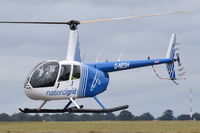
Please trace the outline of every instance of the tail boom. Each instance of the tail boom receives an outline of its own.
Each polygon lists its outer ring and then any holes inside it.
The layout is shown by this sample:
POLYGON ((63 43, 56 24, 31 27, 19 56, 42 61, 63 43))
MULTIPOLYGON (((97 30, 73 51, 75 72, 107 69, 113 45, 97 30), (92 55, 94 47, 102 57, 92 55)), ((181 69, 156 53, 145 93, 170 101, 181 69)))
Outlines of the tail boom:
MULTIPOLYGON (((86 64, 88 65, 95 68, 107 73, 112 72, 119 71, 136 68, 142 67, 151 66, 162 64, 166 64, 167 70, 168 70, 169 78, 161 78, 164 79, 168 79, 173 81, 177 79, 176 76, 174 65, 174 62, 178 61, 180 65, 180 60, 179 56, 175 55, 175 53, 175 51, 177 55, 176 46, 176 34, 172 34, 170 42, 168 48, 166 56, 166 58, 160 59, 155 59, 141 60, 129 61, 125 61, 107 62, 96 63, 90 64, 86 64), (175 56, 178 58, 176 60, 174 57, 175 56)), ((154 70, 155 72, 155 69, 154 70)))
POLYGON ((87 64, 88 65, 95 68, 107 73, 110 72, 120 71, 124 70, 137 68, 142 67, 156 65, 168 63, 173 63, 173 59, 167 58, 163 59, 152 59, 144 60, 128 61, 124 61, 108 62, 103 62, 99 63, 87 64))

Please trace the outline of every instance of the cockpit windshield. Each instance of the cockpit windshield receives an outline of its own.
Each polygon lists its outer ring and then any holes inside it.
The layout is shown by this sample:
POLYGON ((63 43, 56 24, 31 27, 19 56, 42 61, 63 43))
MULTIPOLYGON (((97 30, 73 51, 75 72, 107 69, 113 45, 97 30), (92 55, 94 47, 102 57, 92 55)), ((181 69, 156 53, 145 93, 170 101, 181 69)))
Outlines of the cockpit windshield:
POLYGON ((30 82, 30 83, 33 88, 44 87, 49 87, 54 86, 54 85, 56 81, 59 69, 59 64, 56 62, 48 62, 44 63, 36 68, 34 72, 31 77, 30 82))
POLYGON ((45 61, 39 63, 32 69, 31 70, 28 74, 25 81, 24 85, 24 89, 25 88, 30 79, 30 77, 33 72, 37 67, 45 62, 45 61))

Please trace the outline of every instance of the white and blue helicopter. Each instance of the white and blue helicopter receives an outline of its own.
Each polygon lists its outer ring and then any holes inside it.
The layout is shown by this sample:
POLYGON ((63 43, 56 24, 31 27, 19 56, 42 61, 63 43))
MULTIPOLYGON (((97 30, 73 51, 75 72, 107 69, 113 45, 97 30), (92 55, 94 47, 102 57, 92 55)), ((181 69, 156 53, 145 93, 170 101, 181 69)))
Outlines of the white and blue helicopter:
MULTIPOLYGON (((175 49, 176 41, 176 35, 172 34, 171 38, 167 52, 166 57, 161 59, 152 59, 148 58, 147 60, 125 61, 103 62, 90 63, 86 64, 82 63, 81 61, 79 45, 78 31, 77 29, 79 24, 88 23, 110 21, 148 17, 166 15, 173 14, 175 13, 169 13, 165 14, 152 14, 140 16, 134 16, 119 18, 106 19, 85 21, 77 21, 73 20, 66 22, 27 22, 5 21, 0 21, 0 23, 32 24, 56 24, 69 25, 70 33, 69 38, 68 49, 66 59, 61 61, 51 60, 40 63, 34 67, 27 77, 24 86, 25 95, 34 100, 42 100, 43 102, 39 108, 35 109, 31 109, 27 108, 23 109, 20 108, 20 111, 26 113, 62 113, 66 112, 75 113, 105 113, 112 112, 128 108, 130 106, 126 105, 112 108, 106 108, 100 101, 97 97, 97 95, 106 91, 109 81, 109 73, 119 71, 136 68, 157 65, 162 64, 166 64, 169 75, 168 79, 174 81, 178 79, 175 73, 174 64, 177 60, 179 66, 181 66, 179 54, 175 54, 176 48, 175 49), (84 109, 82 105, 78 105, 75 99, 82 98, 86 98, 89 97, 94 98, 98 104, 103 108, 101 109, 84 109), (68 99, 69 101, 66 106, 62 109, 43 109, 43 106, 49 101, 56 100, 60 100, 62 99, 68 99), (76 106, 70 107, 72 103, 76 106)), ((174 12, 177 13, 182 13, 180 12, 174 12)))

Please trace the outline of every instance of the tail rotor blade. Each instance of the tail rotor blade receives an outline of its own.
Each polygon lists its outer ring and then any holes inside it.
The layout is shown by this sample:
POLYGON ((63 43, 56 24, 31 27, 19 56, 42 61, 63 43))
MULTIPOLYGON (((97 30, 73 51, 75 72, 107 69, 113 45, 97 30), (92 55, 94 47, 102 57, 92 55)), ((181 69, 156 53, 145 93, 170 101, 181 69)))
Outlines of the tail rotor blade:
POLYGON ((180 60, 180 43, 176 43, 175 51, 177 59, 178 65, 178 75, 179 77, 183 77, 186 73, 182 64, 180 60))
POLYGON ((184 70, 183 72, 178 74, 179 77, 183 77, 186 73, 184 70))
POLYGON ((178 67, 178 76, 181 77, 185 75, 186 74, 186 70, 185 72, 184 68, 182 64, 179 66, 178 67))
POLYGON ((184 68, 181 64, 178 68, 178 71, 183 71, 184 69, 184 68))

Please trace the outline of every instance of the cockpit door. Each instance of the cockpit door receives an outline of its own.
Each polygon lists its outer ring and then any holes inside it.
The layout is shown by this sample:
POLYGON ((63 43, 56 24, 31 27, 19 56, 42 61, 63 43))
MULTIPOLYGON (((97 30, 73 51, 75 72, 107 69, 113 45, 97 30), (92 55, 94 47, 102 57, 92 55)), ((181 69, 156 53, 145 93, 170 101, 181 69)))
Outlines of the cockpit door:
POLYGON ((61 65, 60 74, 58 80, 57 89, 65 92, 66 96, 75 97, 77 96, 78 86, 79 88, 80 76, 80 66, 78 65, 61 65))
POLYGON ((78 89, 80 81, 80 66, 78 65, 73 65, 73 70, 71 78, 71 82, 73 87, 75 88, 73 89, 78 89))
POLYGON ((70 79, 71 75, 72 67, 71 65, 61 65, 60 74, 58 78, 58 83, 57 88, 62 89, 64 89, 69 88, 71 83, 70 84, 70 79))

